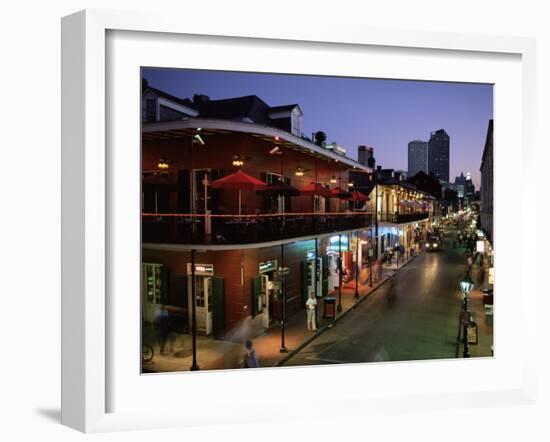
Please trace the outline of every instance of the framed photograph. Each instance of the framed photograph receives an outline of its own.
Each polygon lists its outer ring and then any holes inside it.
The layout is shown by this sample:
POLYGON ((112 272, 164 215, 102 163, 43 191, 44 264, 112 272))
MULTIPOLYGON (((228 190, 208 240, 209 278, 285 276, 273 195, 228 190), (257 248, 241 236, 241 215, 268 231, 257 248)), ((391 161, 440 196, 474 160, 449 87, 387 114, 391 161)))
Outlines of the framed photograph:
POLYGON ((536 388, 533 357, 535 325, 528 313, 534 301, 533 279, 526 277, 526 258, 534 246, 527 236, 527 209, 510 218, 505 201, 514 200, 521 207, 534 207, 535 191, 516 185, 533 151, 534 43, 528 39, 500 37, 283 25, 258 28, 248 23, 181 23, 168 17, 85 10, 63 19, 63 46, 62 423, 85 432, 276 420, 320 413, 331 403, 344 415, 422 407, 432 409, 489 405, 532 402, 536 388), (520 322, 522 338, 514 330, 520 322))

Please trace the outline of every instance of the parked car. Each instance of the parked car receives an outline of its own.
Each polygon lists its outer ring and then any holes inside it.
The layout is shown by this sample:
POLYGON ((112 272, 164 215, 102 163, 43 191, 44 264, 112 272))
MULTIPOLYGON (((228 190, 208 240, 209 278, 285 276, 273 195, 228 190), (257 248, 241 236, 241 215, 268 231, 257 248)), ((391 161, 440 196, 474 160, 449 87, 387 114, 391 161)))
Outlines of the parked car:
POLYGON ((425 247, 426 251, 439 251, 441 247, 441 242, 439 238, 435 236, 429 236, 426 241, 425 247))

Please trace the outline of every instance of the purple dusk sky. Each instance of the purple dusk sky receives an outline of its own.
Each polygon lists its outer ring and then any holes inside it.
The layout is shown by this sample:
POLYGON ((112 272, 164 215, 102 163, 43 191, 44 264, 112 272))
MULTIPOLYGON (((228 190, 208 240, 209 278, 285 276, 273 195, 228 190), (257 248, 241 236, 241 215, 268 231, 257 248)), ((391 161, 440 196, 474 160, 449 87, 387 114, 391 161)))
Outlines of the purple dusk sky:
POLYGON ((461 172, 470 172, 477 190, 480 182, 479 170, 489 119, 493 118, 493 85, 459 83, 332 77, 173 69, 160 69, 143 69, 143 75, 152 86, 181 98, 190 98, 197 93, 209 95, 210 99, 222 99, 255 94, 270 106, 298 103, 303 112, 302 129, 305 136, 311 136, 312 132, 323 130, 327 135, 327 142, 335 142, 347 148, 348 156, 357 159, 357 145, 365 144, 374 147, 376 162, 384 168, 407 170, 407 142, 417 139, 427 141, 431 131, 444 128, 450 137, 450 181, 461 172))

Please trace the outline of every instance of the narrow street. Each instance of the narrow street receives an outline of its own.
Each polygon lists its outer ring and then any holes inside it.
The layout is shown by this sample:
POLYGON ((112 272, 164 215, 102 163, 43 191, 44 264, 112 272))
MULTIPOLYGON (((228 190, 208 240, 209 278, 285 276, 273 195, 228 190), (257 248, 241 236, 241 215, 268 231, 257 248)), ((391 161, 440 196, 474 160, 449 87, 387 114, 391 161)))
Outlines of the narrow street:
MULTIPOLYGON (((464 248, 453 249, 451 241, 446 241, 443 250, 438 252, 424 253, 403 268, 345 317, 287 361, 284 366, 327 364, 379 361, 403 361, 428 359, 456 358, 457 354, 458 317, 462 307, 459 282, 466 272, 464 248)), ((479 345, 470 347, 471 356, 491 356, 492 336, 492 322, 487 325, 481 295, 474 290, 471 295, 470 308, 479 325, 479 345)))

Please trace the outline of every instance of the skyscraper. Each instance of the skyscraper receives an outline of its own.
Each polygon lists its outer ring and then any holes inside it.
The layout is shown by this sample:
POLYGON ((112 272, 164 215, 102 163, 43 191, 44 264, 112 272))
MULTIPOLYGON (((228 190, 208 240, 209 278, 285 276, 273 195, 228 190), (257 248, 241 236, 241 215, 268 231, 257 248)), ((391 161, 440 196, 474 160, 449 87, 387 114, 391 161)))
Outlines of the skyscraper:
POLYGON ((415 140, 408 143, 408 171, 407 175, 411 177, 415 175, 420 171, 428 173, 428 143, 424 141, 419 140, 415 140))
POLYGON ((428 144, 428 171, 441 181, 449 183, 449 167, 450 161, 449 150, 450 140, 449 136, 444 129, 440 129, 434 132, 431 132, 428 144))

